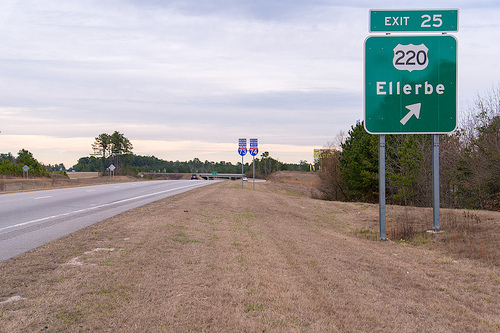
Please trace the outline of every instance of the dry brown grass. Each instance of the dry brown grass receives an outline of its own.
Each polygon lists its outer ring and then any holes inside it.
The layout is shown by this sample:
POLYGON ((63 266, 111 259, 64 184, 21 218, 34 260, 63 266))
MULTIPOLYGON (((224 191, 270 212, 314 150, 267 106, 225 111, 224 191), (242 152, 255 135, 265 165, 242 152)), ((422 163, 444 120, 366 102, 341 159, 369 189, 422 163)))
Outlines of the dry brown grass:
POLYGON ((272 174, 268 176, 268 180, 273 182, 303 185, 310 186, 318 186, 320 180, 318 174, 313 172, 296 172, 284 171, 280 171, 272 174))
POLYGON ((67 178, 53 173, 52 178, 42 178, 28 179, 18 178, 0 179, 0 194, 4 193, 26 191, 34 191, 68 187, 87 186, 94 185, 139 181, 138 178, 127 176, 115 176, 113 179, 108 176, 104 177, 91 177, 89 178, 85 177, 67 178))
MULTIPOLYGON (((376 242, 365 239, 361 230, 372 230, 377 227, 378 211, 376 205, 320 201, 298 194, 285 184, 258 183, 254 192, 250 182, 243 190, 240 183, 229 181, 195 190, 135 209, 0 264, 0 332, 236 332, 498 332, 500 328, 500 286, 499 267, 483 261, 457 257, 444 250, 393 242, 376 242)), ((498 212, 492 224, 498 233, 498 212)), ((402 214, 397 206, 391 214, 402 214)))
POLYGON ((71 179, 80 179, 91 178, 95 178, 99 177, 99 172, 67 172, 68 177, 71 179))
POLYGON ((405 207, 391 207, 392 211, 398 209, 399 213, 394 213, 388 221, 388 237, 394 241, 407 242, 416 245, 425 245, 430 248, 439 249, 457 257, 464 258, 477 259, 493 265, 500 265, 500 251, 499 247, 500 241, 500 225, 498 212, 455 210, 445 209, 441 210, 441 217, 440 221, 442 233, 436 234, 429 232, 432 227, 432 209, 405 207))

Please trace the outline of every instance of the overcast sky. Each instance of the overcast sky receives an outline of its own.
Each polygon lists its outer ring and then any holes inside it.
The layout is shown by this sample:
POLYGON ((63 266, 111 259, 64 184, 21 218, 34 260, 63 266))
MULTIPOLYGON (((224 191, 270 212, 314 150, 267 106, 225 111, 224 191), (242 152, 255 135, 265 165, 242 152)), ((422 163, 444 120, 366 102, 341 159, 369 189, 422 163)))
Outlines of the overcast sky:
MULTIPOLYGON (((466 108, 477 94, 485 94, 500 81, 500 2, 496 0, 418 1, 403 6, 401 1, 267 0, 31 0, 1 0, 0 7, 0 152, 11 152, 15 155, 22 148, 31 151, 38 160, 46 164, 64 163, 67 168, 77 163, 77 158, 90 155, 94 138, 101 133, 121 132, 132 142, 135 154, 152 155, 168 160, 186 161, 197 157, 203 160, 241 162, 237 150, 238 138, 259 138, 259 152, 269 151, 271 156, 285 162, 313 161, 313 148, 321 148, 363 118, 363 57, 364 41, 369 35, 369 9, 459 8, 458 55, 459 110, 466 108)), ((251 162, 251 155, 246 155, 245 162, 251 162)))

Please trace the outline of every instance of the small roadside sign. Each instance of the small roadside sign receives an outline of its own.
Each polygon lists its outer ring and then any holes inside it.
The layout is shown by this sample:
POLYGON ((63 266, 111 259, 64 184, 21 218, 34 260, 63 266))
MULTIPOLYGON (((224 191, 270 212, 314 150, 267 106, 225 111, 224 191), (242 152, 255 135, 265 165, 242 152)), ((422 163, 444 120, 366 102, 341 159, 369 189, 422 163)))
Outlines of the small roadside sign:
POLYGON ((29 166, 25 165, 24 165, 22 169, 23 171, 23 179, 25 178, 25 174, 27 179, 28 178, 28 174, 29 166))

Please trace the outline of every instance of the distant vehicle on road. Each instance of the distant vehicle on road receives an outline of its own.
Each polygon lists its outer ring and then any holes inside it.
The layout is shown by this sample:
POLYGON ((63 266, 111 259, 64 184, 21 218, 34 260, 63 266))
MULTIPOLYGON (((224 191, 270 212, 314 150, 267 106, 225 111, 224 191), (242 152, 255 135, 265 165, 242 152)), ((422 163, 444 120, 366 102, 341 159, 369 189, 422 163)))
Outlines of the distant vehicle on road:
POLYGON ((248 178, 247 177, 243 177, 243 181, 248 181, 248 178))
POLYGON ((192 174, 191 179, 193 180, 197 180, 198 178, 199 177, 195 174, 192 174))

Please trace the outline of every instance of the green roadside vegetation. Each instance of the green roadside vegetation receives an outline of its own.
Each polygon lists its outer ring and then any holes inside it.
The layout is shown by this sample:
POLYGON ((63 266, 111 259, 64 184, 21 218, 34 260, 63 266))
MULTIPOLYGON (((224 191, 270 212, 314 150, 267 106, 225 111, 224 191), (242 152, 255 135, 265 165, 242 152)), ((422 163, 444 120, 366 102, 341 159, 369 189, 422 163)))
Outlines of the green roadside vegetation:
MULTIPOLYGON (((485 97, 478 96, 471 108, 467 110, 462 122, 453 133, 440 135, 440 182, 441 204, 443 208, 456 208, 500 210, 500 86, 485 97)), ((341 151, 333 149, 325 149, 316 163, 321 181, 319 188, 327 200, 355 201, 378 203, 378 135, 369 134, 365 129, 363 121, 358 121, 350 130, 341 144, 341 151)), ((421 134, 407 134, 405 135, 386 135, 386 194, 388 203, 414 207, 430 207, 432 203, 432 136, 421 134)))

